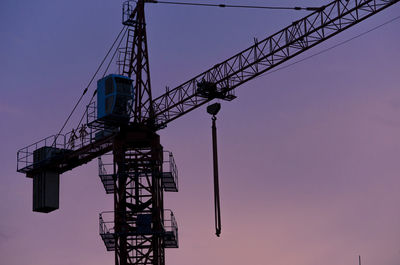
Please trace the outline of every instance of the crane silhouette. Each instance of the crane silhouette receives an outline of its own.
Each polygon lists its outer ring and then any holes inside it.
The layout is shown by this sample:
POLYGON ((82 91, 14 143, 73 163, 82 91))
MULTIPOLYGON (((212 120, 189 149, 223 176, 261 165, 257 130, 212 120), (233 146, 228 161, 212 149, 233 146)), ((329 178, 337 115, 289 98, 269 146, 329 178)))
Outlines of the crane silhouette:
MULTIPOLYGON (((106 191, 114 196, 114 211, 100 214, 100 234, 106 245, 107 250, 115 251, 115 264, 148 264, 161 265, 165 264, 165 248, 178 248, 178 227, 172 211, 164 209, 164 191, 178 192, 177 170, 172 154, 164 151, 157 131, 165 128, 172 121, 216 99, 230 101, 236 98, 234 91, 237 87, 253 79, 358 23, 399 2, 399 0, 336 0, 324 6, 313 9, 309 15, 292 23, 283 29, 246 49, 174 88, 157 97, 153 97, 152 93, 147 42, 145 12, 145 4, 152 1, 139 0, 125 2, 123 6, 123 19, 125 42, 118 61, 119 73, 102 77, 97 83, 97 100, 88 105, 86 113, 86 123, 66 134, 58 134, 47 138, 19 150, 17 154, 17 171, 25 174, 33 180, 33 211, 48 213, 59 208, 59 175, 87 163, 94 159, 111 152, 112 156, 111 172, 106 172, 107 163, 99 160, 100 175, 106 191), (108 222, 105 218, 105 214, 111 214, 113 220, 108 222)), ((217 236, 221 231, 218 179, 215 179, 215 207, 217 236)), ((217 111, 210 109, 209 113, 215 116, 217 111)))

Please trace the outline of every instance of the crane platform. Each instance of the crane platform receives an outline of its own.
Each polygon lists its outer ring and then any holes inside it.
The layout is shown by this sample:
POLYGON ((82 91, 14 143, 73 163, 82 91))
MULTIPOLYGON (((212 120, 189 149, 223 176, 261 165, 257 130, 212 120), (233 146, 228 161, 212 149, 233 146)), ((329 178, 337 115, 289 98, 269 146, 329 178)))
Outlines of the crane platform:
MULTIPOLYGON (((163 236, 164 248, 179 248, 178 233, 178 228, 176 220, 174 215, 172 211, 167 208, 164 212, 164 222, 162 231, 155 232, 150 229, 148 230, 140 227, 144 220, 149 219, 147 218, 152 216, 149 214, 144 214, 138 215, 134 218, 131 218, 130 222, 135 224, 137 230, 127 232, 127 236, 131 239, 138 237, 159 233, 163 236)), ((107 211, 99 214, 99 233, 106 247, 107 251, 115 251, 115 241, 114 218, 114 211, 107 211)), ((136 246, 136 248, 144 248, 147 246, 136 246)))
POLYGON ((103 215, 108 214, 113 214, 113 212, 104 212, 99 214, 99 232, 102 239, 105 244, 107 251, 114 251, 115 249, 115 238, 114 227, 112 226, 113 222, 109 221, 104 221, 103 216, 103 215))
POLYGON ((106 194, 113 194, 114 192, 114 178, 115 174, 113 173, 113 169, 112 154, 106 154, 101 157, 98 158, 98 162, 99 176, 106 192, 106 194))
POLYGON ((170 218, 165 218, 164 221, 164 244, 166 248, 178 248, 179 246, 178 233, 178 228, 176 220, 174 215, 172 211, 170 210, 165 210, 165 211, 164 215, 170 218))
POLYGON ((50 167, 61 173, 88 162, 94 158, 111 150, 113 136, 118 132, 118 128, 93 127, 82 125, 82 126, 65 134, 60 134, 52 135, 18 150, 17 155, 17 172, 28 174, 27 177, 32 177, 32 172, 41 171, 43 168, 50 167))
POLYGON ((162 186, 165 192, 178 192, 178 171, 172 152, 166 151, 164 151, 163 158, 163 163, 162 182, 162 186))
MULTIPOLYGON (((166 192, 178 192, 178 171, 172 152, 168 151, 163 151, 163 161, 162 184, 163 190, 166 192)), ((114 165, 112 159, 113 158, 112 153, 108 153, 98 158, 98 164, 99 176, 103 184, 105 190, 107 194, 114 194, 114 179, 116 174, 114 172, 114 165)))

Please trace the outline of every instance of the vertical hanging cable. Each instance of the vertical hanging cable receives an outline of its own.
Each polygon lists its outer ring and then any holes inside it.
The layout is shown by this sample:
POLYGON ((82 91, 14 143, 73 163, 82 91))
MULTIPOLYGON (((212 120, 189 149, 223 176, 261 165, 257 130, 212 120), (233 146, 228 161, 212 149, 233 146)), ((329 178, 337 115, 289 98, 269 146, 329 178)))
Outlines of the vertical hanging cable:
POLYGON ((220 205, 219 186, 218 165, 217 144, 216 120, 216 119, 215 115, 212 118, 212 128, 213 150, 213 157, 214 179, 214 193, 215 215, 215 219, 216 235, 219 237, 221 233, 221 226, 220 205))
POLYGON ((215 115, 218 113, 221 107, 219 103, 215 103, 207 107, 207 112, 212 115, 212 132, 213 154, 213 158, 214 192, 214 201, 215 221, 216 235, 219 237, 221 233, 221 221, 220 204, 219 187, 218 164, 217 140, 217 136, 216 121, 217 119, 215 115))

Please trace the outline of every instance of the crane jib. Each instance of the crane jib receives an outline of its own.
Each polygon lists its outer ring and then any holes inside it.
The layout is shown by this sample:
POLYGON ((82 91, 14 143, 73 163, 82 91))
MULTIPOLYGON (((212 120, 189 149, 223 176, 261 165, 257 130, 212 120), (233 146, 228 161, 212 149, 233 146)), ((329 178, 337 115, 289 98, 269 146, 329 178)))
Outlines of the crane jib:
MULTIPOLYGON (((233 99, 233 89, 281 64, 307 50, 330 38, 356 24, 398 2, 400 0, 364 0, 360 1, 336 0, 307 16, 294 22, 285 28, 261 41, 256 41, 254 45, 224 61, 175 88, 158 97, 153 100, 154 118, 159 129, 164 128, 166 124, 195 109, 215 98, 222 98, 233 99), (205 82, 215 85, 215 93, 204 93, 200 85, 205 82)), ((149 116, 149 112, 144 115, 149 116)))

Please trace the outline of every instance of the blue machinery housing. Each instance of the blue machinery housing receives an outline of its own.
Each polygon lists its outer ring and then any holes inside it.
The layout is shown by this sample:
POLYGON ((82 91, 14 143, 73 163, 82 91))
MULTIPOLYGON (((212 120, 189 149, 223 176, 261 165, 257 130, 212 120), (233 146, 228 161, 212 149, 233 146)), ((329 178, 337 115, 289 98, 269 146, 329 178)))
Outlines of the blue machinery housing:
POLYGON ((128 122, 130 114, 132 108, 132 104, 134 97, 133 81, 129 78, 121 75, 111 74, 97 81, 97 119, 102 121, 109 122, 117 122, 119 123, 128 122))

